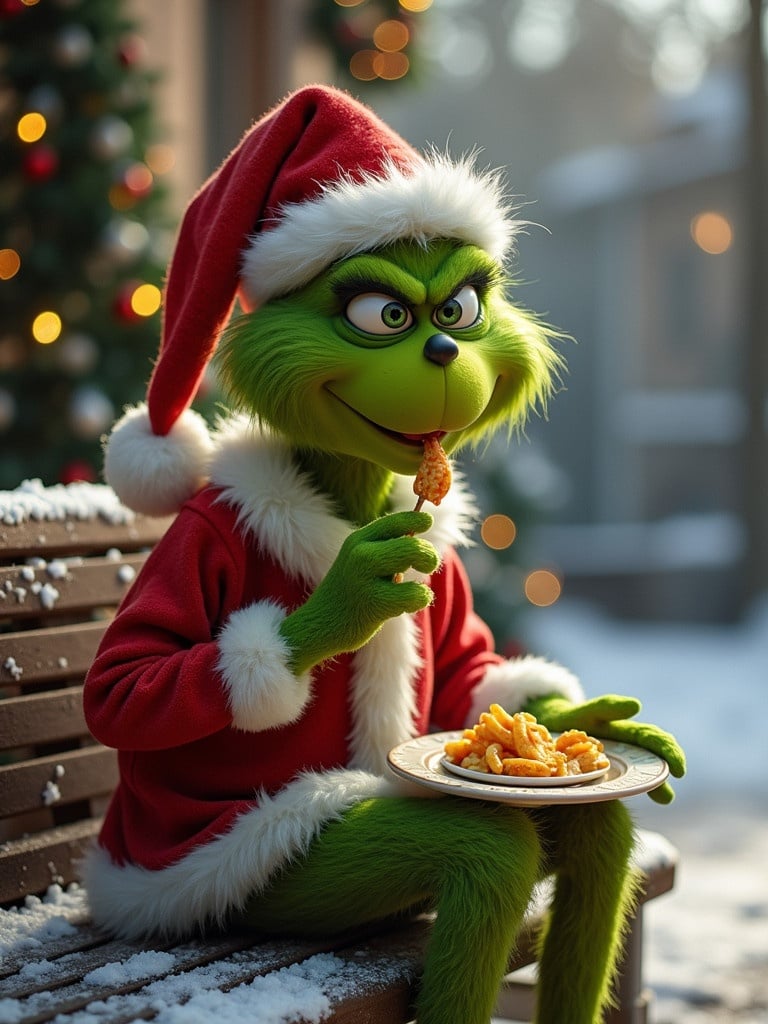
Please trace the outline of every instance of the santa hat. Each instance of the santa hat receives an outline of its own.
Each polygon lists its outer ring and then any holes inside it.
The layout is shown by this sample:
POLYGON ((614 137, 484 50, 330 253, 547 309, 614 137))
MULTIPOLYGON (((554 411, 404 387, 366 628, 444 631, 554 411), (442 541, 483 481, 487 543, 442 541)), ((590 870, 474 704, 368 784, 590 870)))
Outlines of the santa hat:
POLYGON ((452 238, 477 245, 501 261, 512 240, 516 224, 504 199, 498 174, 476 170, 471 159, 453 161, 439 154, 420 155, 368 109, 343 92, 318 85, 299 90, 256 123, 192 200, 183 218, 167 278, 160 351, 149 385, 146 404, 129 410, 115 426, 105 446, 105 477, 126 505, 151 516, 171 514, 205 482, 212 443, 203 419, 189 408, 237 296, 246 311, 306 284, 335 260, 409 237, 422 243, 435 238, 452 238))

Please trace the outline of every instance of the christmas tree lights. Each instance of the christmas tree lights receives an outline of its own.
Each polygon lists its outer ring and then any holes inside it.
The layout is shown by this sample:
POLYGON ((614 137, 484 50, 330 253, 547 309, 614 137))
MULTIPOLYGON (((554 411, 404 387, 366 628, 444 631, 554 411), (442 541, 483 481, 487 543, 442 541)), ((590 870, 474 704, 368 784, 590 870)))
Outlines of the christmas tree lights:
POLYGON ((142 399, 159 338, 160 291, 168 255, 165 247, 171 225, 165 215, 162 177, 173 164, 173 152, 155 130, 152 99, 155 77, 146 65, 147 46, 121 0, 0 0, 0 269, 0 489, 14 488, 24 477, 41 477, 46 483, 99 476, 101 460, 100 438, 122 405, 142 399))

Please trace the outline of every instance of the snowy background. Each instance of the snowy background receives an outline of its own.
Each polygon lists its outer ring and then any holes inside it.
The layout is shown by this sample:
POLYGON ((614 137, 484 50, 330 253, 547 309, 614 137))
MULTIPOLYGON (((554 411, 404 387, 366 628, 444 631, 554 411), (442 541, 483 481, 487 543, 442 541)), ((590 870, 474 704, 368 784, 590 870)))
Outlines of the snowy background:
POLYGON ((627 693, 643 700, 642 718, 674 732, 688 755, 688 776, 673 781, 677 800, 662 808, 643 795, 629 802, 639 825, 663 832, 681 851, 676 889, 646 907, 646 981, 656 992, 651 1020, 655 1024, 768 1024, 768 788, 765 769, 766 751, 765 722, 768 705, 768 599, 739 626, 683 625, 613 621, 592 607, 562 600, 552 607, 531 612, 524 628, 530 650, 559 660, 579 674, 589 696, 605 692, 627 693))

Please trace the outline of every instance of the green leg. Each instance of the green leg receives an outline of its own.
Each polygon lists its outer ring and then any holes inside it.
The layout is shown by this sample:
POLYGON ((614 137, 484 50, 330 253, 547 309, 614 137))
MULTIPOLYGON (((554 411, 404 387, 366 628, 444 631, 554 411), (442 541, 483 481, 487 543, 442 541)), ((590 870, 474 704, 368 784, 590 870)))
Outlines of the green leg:
POLYGON ((428 899, 438 912, 427 955, 417 1008, 418 1024, 487 1024, 512 946, 541 868, 539 840, 530 816, 520 810, 473 801, 448 798, 432 800, 386 799, 368 801, 349 811, 341 821, 331 823, 313 844, 305 858, 288 868, 265 893, 253 898, 245 913, 250 925, 272 932, 327 933, 331 924, 340 930, 366 921, 379 919, 428 899))
POLYGON ((538 810, 536 816, 542 826, 542 836, 550 855, 548 867, 556 873, 555 892, 539 960, 537 1024, 561 1024, 567 1009, 568 1024, 601 1024, 604 1010, 610 1002, 610 988, 621 947, 624 926, 635 899, 637 881, 629 865, 634 839, 633 824, 625 806, 617 801, 538 810))

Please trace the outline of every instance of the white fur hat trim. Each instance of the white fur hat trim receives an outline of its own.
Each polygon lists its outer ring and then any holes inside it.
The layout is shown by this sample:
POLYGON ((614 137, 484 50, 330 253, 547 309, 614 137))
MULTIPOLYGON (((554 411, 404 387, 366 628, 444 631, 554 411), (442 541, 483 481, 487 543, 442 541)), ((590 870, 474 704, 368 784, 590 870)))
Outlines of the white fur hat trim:
POLYGON ((501 262, 523 222, 512 219, 513 209, 505 197, 503 183, 497 171, 477 171, 472 156, 455 161, 440 153, 431 153, 404 171, 389 160, 380 174, 368 174, 359 181, 346 177, 326 184, 316 198, 283 206, 278 220, 253 236, 242 260, 241 287, 247 299, 256 304, 304 285, 338 259, 371 250, 408 238, 422 244, 437 238, 454 239, 480 247, 501 262))

